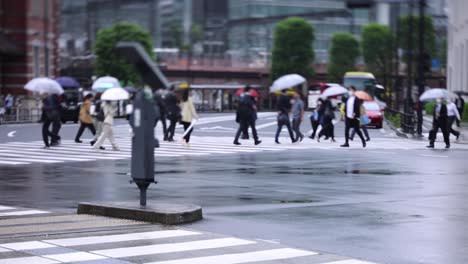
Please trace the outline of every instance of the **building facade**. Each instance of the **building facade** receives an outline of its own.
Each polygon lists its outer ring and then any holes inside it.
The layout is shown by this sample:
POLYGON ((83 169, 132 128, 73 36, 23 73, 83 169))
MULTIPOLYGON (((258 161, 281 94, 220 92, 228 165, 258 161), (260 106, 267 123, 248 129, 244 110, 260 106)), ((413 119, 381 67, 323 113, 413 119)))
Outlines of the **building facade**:
POLYGON ((0 94, 25 94, 24 86, 31 78, 42 76, 54 77, 57 72, 58 55, 57 42, 58 9, 59 5, 58 0, 17 0, 13 1, 5 0, 0 0, 0 94))
POLYGON ((448 29, 448 71, 447 73, 448 89, 452 91, 461 91, 468 92, 468 19, 467 15, 468 11, 468 1, 464 0, 448 0, 447 7, 447 12, 449 20, 448 29))

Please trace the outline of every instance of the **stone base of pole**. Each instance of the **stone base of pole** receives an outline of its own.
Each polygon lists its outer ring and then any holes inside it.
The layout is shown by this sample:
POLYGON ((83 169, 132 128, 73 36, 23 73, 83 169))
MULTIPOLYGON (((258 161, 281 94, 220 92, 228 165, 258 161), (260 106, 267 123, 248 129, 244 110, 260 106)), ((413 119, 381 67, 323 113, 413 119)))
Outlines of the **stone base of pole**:
POLYGON ((85 214, 103 216, 125 219, 129 219, 139 221, 169 225, 175 225, 193 222, 203 219, 202 212, 202 208, 196 205, 186 204, 158 203, 153 203, 149 206, 139 206, 132 202, 117 202, 115 203, 108 203, 104 204, 92 203, 79 203, 77 213, 80 214, 85 214))

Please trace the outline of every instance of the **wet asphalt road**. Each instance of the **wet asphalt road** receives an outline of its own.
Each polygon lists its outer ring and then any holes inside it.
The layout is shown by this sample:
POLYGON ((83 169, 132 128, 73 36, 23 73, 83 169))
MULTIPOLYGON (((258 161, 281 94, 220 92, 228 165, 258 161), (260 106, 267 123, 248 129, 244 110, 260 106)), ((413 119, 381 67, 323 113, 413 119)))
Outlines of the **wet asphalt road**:
MULTIPOLYGON (((262 153, 168 158, 157 159, 156 173, 159 184, 151 186, 148 195, 150 200, 201 204, 204 208, 205 220, 188 226, 198 229, 238 236, 277 241, 287 245, 384 263, 468 263, 468 232, 463 230, 468 219, 468 186, 466 158, 467 151, 458 149, 429 151, 424 149, 410 150, 373 150, 352 148, 348 149, 312 149, 262 153)), ((128 183, 129 162, 125 160, 48 165, 6 166, 0 168, 0 204, 73 211, 79 201, 138 201, 138 191, 136 187, 128 183)), ((374 130, 371 135, 377 137, 385 135, 374 130)))

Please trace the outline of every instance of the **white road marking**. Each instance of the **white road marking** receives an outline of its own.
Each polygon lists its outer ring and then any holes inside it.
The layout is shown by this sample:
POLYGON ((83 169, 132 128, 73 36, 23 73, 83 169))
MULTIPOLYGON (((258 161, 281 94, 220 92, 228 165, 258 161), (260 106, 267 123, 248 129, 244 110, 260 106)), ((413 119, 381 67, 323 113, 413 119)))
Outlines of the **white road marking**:
POLYGON ((421 154, 419 156, 427 157, 431 157, 444 158, 448 158, 448 156, 438 155, 421 154))
POLYGON ((0 259, 0 264, 55 264, 60 263, 60 262, 53 260, 35 256, 33 257, 26 257, 16 258, 0 259))
POLYGON ((55 260, 62 262, 73 262, 88 261, 104 259, 107 259, 107 257, 85 252, 74 252, 72 253, 56 254, 48 255, 44 255, 43 257, 55 260))
POLYGON ((43 214, 47 214, 50 212, 38 210, 26 210, 24 211, 18 211, 12 212, 0 213, 0 216, 21 216, 28 215, 43 214))
POLYGON ((351 260, 345 260, 337 261, 322 263, 323 264, 376 264, 376 263, 364 261, 356 260, 349 259, 351 260))
MULTIPOLYGON (((223 238, 219 239, 213 239, 179 243, 160 244, 147 246, 131 247, 110 249, 104 250, 92 251, 91 253, 109 257, 112 258, 122 258, 135 256, 160 254, 199 250, 206 249, 210 249, 221 248, 244 245, 254 244, 257 242, 250 241, 234 238, 223 238)), ((190 262, 193 263, 204 263, 202 262, 190 262)), ((222 261, 217 263, 223 263, 222 261)))
POLYGON ((10 252, 11 250, 5 248, 1 248, 0 246, 0 253, 5 252, 10 252))
POLYGON ((178 237, 183 236, 190 236, 202 234, 201 233, 182 230, 167 230, 165 231, 159 231, 138 233, 124 234, 117 235, 99 236, 87 237, 73 238, 63 239, 47 240, 43 240, 44 242, 56 245, 65 247, 86 245, 106 243, 111 243, 131 241, 142 240, 150 240, 157 239, 178 237))
POLYGON ((254 262, 267 261, 280 260, 298 257, 302 257, 307 256, 316 255, 319 253, 313 252, 300 250, 288 248, 278 249, 259 251, 246 253, 230 254, 221 255, 204 257, 190 258, 176 260, 162 261, 147 263, 145 264, 191 264, 195 263, 212 264, 220 264, 218 263, 228 264, 249 263, 254 262))
POLYGON ((42 249, 49 248, 53 248, 57 247, 57 246, 42 242, 38 241, 30 241, 26 242, 20 242, 14 243, 0 244, 0 247, 2 247, 13 250, 17 251, 28 250, 42 249))
POLYGON ((0 211, 3 210, 11 210, 15 209, 15 207, 3 206, 0 205, 0 211))
POLYGON ((273 122, 271 122, 259 125, 256 126, 257 131, 258 130, 268 127, 272 126, 277 125, 277 121, 273 122))
POLYGON ((16 132, 17 131, 12 131, 8 133, 7 136, 10 137, 14 137, 14 136, 16 132))
POLYGON ((26 165, 31 163, 23 162, 18 162, 8 161, 4 161, 0 160, 0 164, 9 165, 26 165))

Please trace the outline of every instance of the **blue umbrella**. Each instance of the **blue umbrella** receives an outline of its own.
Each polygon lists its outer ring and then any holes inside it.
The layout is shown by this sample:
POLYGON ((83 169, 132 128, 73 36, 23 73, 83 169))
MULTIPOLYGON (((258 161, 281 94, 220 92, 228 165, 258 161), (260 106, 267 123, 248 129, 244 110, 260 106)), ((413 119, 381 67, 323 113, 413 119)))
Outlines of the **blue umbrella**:
POLYGON ((127 86, 123 88, 129 93, 136 93, 137 91, 137 89, 131 86, 127 86))
POLYGON ((62 76, 64 77, 60 77, 56 78, 56 80, 64 89, 69 88, 79 88, 80 86, 80 85, 74 78, 70 77, 62 76))

